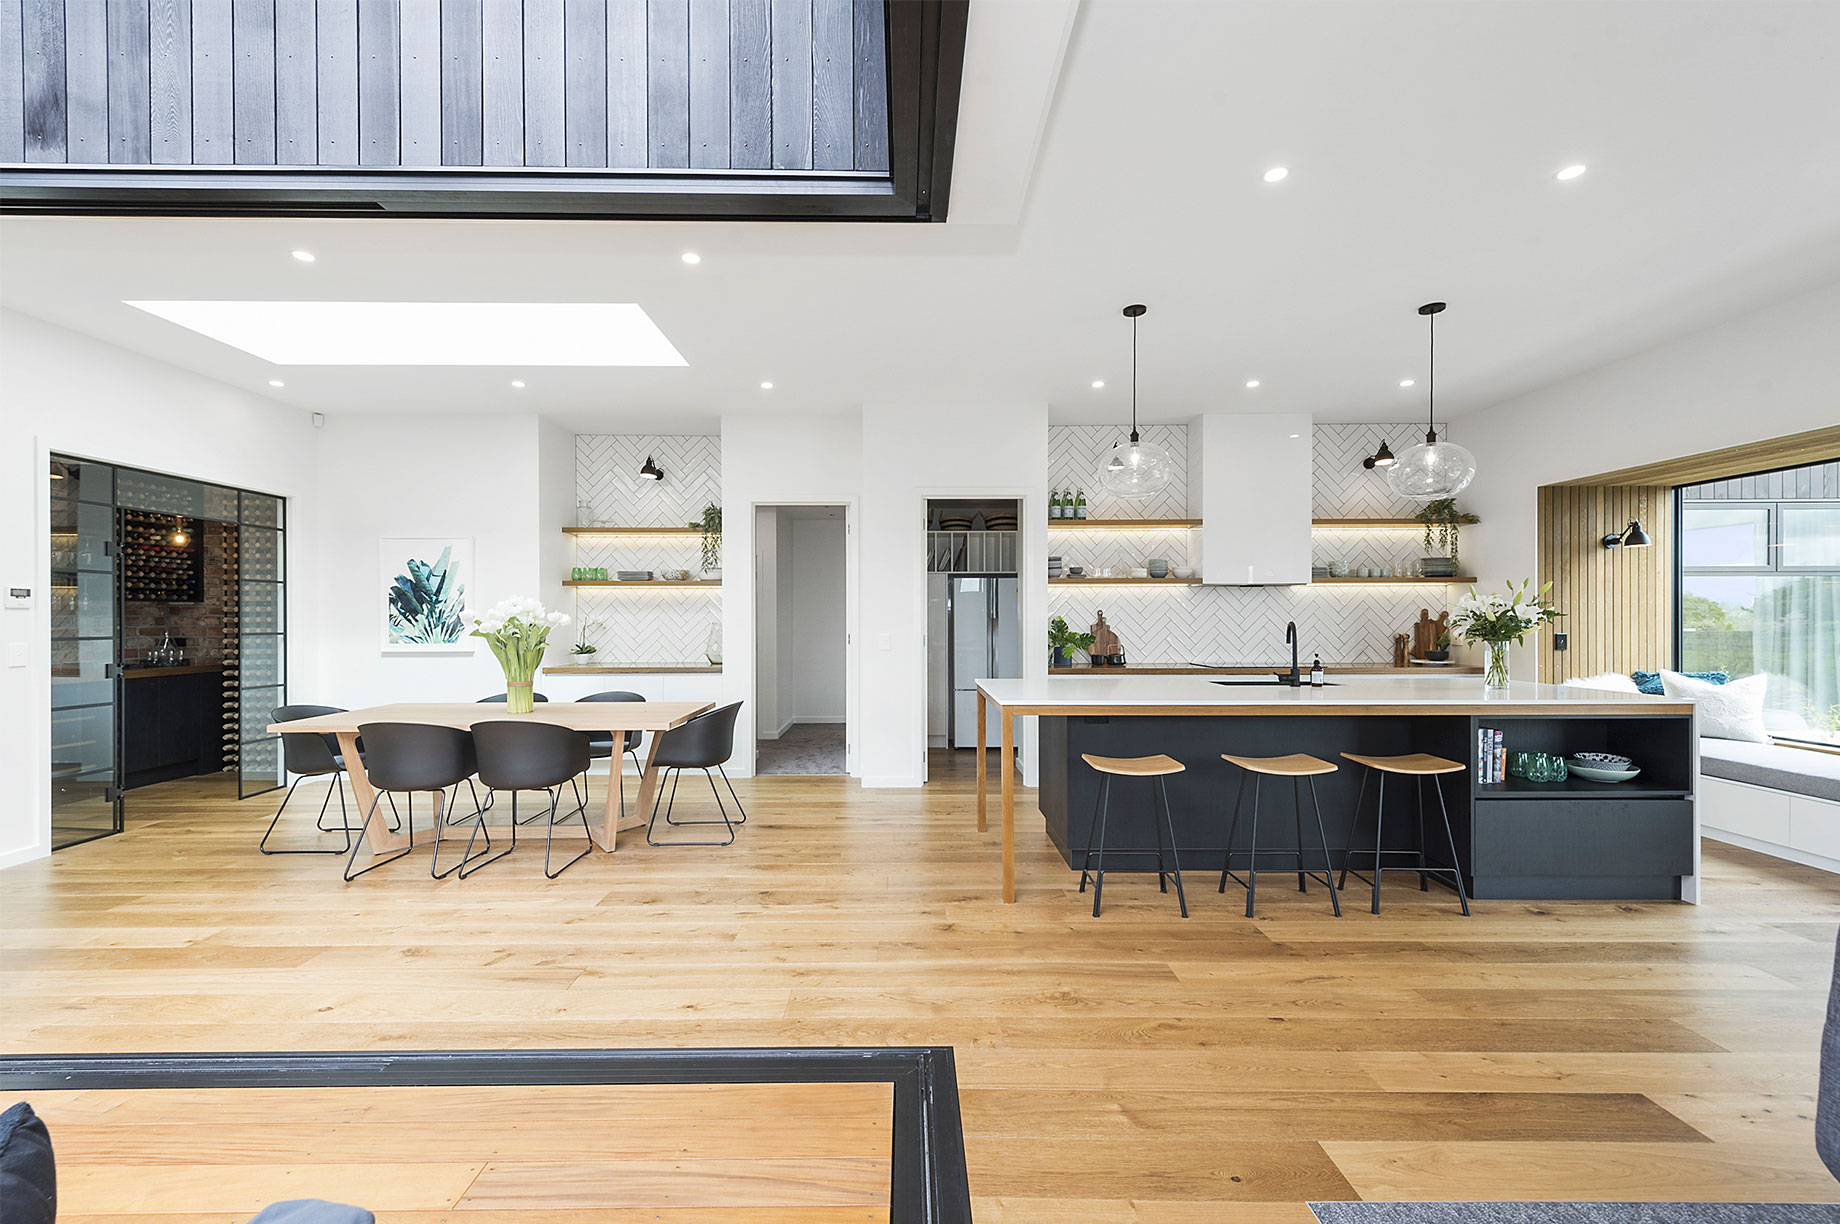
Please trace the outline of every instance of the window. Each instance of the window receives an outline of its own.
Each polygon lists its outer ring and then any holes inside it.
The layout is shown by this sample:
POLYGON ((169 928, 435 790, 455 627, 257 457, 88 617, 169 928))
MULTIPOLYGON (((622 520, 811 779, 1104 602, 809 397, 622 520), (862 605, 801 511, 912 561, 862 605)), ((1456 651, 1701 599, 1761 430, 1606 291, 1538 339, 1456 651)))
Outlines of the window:
POLYGON ((1778 739, 1840 744, 1840 461, 1680 489, 1680 670, 1722 670, 1736 678, 1767 674, 1765 722, 1778 739))

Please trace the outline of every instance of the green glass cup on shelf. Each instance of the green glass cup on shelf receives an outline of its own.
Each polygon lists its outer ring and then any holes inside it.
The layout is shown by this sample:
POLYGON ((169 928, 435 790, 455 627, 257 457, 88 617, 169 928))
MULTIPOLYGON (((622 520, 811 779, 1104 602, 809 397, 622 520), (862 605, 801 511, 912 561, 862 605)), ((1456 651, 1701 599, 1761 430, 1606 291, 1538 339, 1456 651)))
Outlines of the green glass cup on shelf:
POLYGON ((1534 782, 1558 782, 1567 780, 1569 773, 1562 755, 1543 752, 1516 752, 1509 754, 1508 771, 1510 775, 1534 782))

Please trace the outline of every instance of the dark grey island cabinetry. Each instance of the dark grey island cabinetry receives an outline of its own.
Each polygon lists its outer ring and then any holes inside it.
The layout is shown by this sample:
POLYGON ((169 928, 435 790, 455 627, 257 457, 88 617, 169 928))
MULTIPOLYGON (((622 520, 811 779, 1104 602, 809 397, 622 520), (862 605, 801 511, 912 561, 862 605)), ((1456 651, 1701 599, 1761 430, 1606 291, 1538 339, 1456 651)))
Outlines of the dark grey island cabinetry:
MULTIPOLYGON (((1456 844, 1456 865, 1476 900, 1697 900, 1697 832, 1693 792, 1697 744, 1690 702, 1517 683, 1505 694, 1485 693, 1479 678, 1354 679, 1321 690, 1216 685, 1191 677, 1140 677, 1098 680, 986 681, 988 699, 1009 714, 1028 712, 1040 717, 1039 805, 1047 833, 1069 867, 1077 867, 1089 842, 1100 778, 1080 757, 1170 754, 1187 768, 1166 783, 1183 868, 1218 872, 1225 861, 1230 815, 1241 772, 1221 755, 1268 756, 1307 752, 1341 768, 1315 780, 1334 865, 1340 868, 1364 772, 1341 754, 1396 755, 1423 751, 1466 764, 1465 770, 1441 777, 1456 844), (1480 728, 1500 730, 1506 751, 1609 752, 1631 757, 1643 771, 1629 782, 1478 782, 1474 767, 1480 728)), ((1107 870, 1154 871, 1156 845, 1148 787, 1113 786, 1108 823, 1107 870)), ((1286 780, 1265 779, 1261 803, 1261 841, 1268 846, 1295 846, 1293 786, 1286 780)), ((1418 844, 1416 782, 1395 778, 1386 789, 1385 845, 1399 850, 1418 844)), ((1426 838, 1430 858, 1447 865, 1452 858, 1440 832, 1426 838)), ((1369 785, 1361 839, 1371 839, 1375 792, 1369 785)), ((1242 867, 1250 833, 1243 820, 1232 847, 1242 867)), ((1301 790, 1309 847, 1315 844, 1308 788, 1301 790)), ((1422 782, 1435 830, 1436 804, 1429 777, 1422 782)), ((1280 872, 1291 859, 1277 854, 1259 866, 1280 872)))

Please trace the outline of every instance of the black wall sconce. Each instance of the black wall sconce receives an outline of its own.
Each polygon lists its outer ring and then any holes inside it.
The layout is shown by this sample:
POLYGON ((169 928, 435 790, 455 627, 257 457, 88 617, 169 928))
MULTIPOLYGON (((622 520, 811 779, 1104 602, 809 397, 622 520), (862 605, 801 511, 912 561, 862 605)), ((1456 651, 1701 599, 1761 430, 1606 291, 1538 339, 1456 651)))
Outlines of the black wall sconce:
POLYGON ((1611 533, 1602 538, 1602 546, 1606 549, 1623 548, 1638 548, 1651 546, 1652 541, 1638 520, 1630 519, 1626 529, 1621 533, 1611 533))
POLYGON ((1363 467, 1368 470, 1391 467, 1396 461, 1387 441, 1383 440, 1376 452, 1363 460, 1363 467))
POLYGON ((649 455, 639 473, 640 479, 655 481, 661 481, 664 476, 663 470, 656 465, 653 457, 649 455))

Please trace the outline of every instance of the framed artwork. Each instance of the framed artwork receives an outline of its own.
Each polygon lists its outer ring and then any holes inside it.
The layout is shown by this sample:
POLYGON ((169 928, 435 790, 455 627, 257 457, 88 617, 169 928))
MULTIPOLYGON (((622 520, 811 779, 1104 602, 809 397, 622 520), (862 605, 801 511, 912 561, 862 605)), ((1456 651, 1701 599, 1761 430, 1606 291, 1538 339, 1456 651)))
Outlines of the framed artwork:
POLYGON ((474 654, 476 649, 467 624, 468 589, 473 581, 471 538, 383 538, 380 542, 381 647, 386 654, 474 654))

